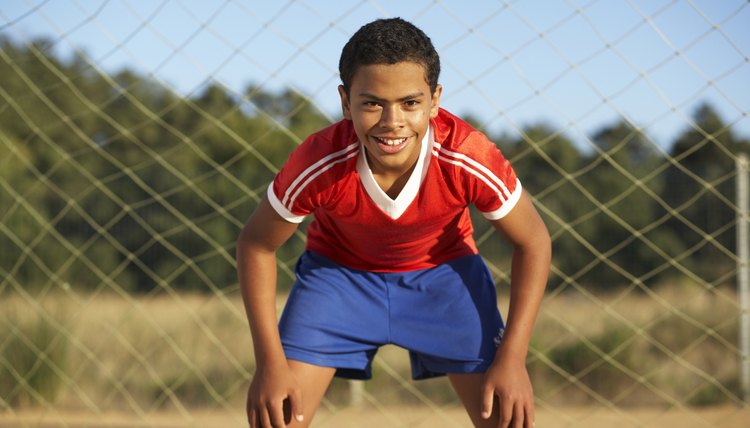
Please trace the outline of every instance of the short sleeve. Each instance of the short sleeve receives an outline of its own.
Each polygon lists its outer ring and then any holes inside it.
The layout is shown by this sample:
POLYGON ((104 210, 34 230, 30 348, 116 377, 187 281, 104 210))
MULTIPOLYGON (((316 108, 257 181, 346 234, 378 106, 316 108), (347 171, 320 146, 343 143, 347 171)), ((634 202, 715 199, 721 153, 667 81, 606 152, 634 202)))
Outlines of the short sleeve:
POLYGON ((497 220, 507 215, 515 206, 520 199, 522 192, 522 185, 510 163, 503 155, 496 145, 490 141, 482 134, 476 131, 469 137, 468 147, 471 151, 465 162, 470 173, 471 201, 487 220, 497 220))
POLYGON ((268 188, 267 194, 267 198, 270 204, 280 216, 290 223, 301 223, 305 218, 308 213, 297 215, 287 208, 276 193, 279 187, 277 183, 275 179, 268 188))
POLYGON ((267 196, 271 205, 282 218, 293 223, 300 223, 307 216, 323 205, 324 201, 328 200, 334 182, 336 182, 344 164, 356 158, 359 151, 359 143, 353 143, 341 148, 336 148, 327 140, 313 136, 305 141, 293 151, 285 164, 277 174, 268 189, 267 196))

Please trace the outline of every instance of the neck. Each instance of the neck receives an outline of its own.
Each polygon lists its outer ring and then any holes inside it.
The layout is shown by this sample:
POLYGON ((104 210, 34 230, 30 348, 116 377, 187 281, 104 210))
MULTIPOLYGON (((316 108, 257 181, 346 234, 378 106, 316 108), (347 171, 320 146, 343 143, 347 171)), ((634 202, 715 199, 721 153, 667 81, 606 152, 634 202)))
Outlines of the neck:
POLYGON ((407 183, 416 165, 416 162, 407 170, 400 173, 384 173, 378 174, 373 171, 373 176, 378 185, 387 195, 393 199, 396 199, 407 183))

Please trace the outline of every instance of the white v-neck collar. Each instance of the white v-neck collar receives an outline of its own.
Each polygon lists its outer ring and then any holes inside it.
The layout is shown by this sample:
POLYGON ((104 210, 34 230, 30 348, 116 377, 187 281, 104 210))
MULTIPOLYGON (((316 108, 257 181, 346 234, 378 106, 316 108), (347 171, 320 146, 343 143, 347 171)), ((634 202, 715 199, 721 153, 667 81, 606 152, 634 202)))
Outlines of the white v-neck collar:
POLYGON ((406 210, 416 197, 426 174, 432 153, 433 137, 432 126, 422 139, 421 144, 420 154, 416 164, 406 184, 397 197, 393 199, 382 190, 375 180, 366 158, 366 151, 363 145, 360 151, 357 163, 357 170, 360 176, 361 181, 367 193, 375 204, 385 213, 394 220, 398 219, 406 210))

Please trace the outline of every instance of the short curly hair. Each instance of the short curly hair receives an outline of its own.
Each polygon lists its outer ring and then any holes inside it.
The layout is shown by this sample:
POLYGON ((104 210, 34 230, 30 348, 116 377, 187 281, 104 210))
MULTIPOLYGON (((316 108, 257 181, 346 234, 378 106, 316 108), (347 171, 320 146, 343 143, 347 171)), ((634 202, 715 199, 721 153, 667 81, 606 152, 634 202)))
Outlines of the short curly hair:
POLYGON ((439 56, 430 39, 424 32, 411 23, 400 18, 378 19, 361 27, 347 42, 342 51, 339 63, 339 73, 345 92, 349 93, 353 77, 359 66, 379 64, 395 64, 399 62, 408 61, 420 64, 424 67, 426 80, 433 94, 437 88, 440 69, 440 63, 439 56))

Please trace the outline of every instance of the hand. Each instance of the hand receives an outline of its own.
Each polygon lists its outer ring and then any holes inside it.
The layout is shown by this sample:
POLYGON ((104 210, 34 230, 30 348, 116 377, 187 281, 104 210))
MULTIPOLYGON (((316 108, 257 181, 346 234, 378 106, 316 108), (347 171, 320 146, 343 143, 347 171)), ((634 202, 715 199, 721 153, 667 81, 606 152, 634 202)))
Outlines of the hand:
POLYGON ((491 416, 496 396, 499 414, 499 428, 534 428, 535 415, 533 391, 525 362, 519 359, 505 358, 500 354, 485 375, 483 386, 482 417, 488 420, 491 416))
POLYGON ((247 406, 247 416, 251 428, 284 428, 291 422, 291 414, 295 415, 295 419, 299 422, 303 422, 303 411, 301 391, 295 378, 285 362, 279 364, 266 366, 258 368, 248 389, 247 406))

